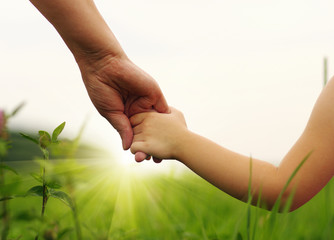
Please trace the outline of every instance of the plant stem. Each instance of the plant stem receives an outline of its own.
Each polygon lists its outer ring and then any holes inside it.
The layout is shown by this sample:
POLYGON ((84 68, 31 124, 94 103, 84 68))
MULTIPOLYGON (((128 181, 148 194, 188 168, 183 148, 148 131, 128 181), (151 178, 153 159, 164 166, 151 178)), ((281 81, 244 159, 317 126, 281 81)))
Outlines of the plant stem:
MULTIPOLYGON (((48 199, 48 189, 46 183, 46 171, 45 164, 48 159, 49 159, 49 155, 48 151, 44 148, 41 148, 41 149, 43 153, 44 165, 43 164, 42 169, 43 191, 42 201, 41 218, 43 223, 44 221, 44 215, 46 206, 48 199)), ((39 238, 39 233, 38 233, 35 238, 35 240, 38 240, 39 238)))
POLYGON ((48 194, 47 191, 48 191, 46 183, 46 175, 45 162, 49 159, 49 155, 47 150, 45 149, 43 149, 43 153, 44 161, 42 177, 43 181, 43 194, 42 207, 41 216, 43 221, 45 209, 47 202, 48 198, 48 194))
POLYGON ((251 219, 251 212, 252 194, 251 188, 252 184, 252 157, 250 157, 249 179, 248 192, 248 199, 247 216, 247 238, 248 240, 252 239, 250 237, 251 219))
POLYGON ((77 237, 77 240, 81 240, 82 238, 82 236, 80 224, 77 213, 77 209, 76 208, 75 203, 73 203, 74 205, 73 212, 73 216, 75 224, 76 233, 77 237))
POLYGON ((80 223, 78 216, 78 213, 75 199, 74 194, 74 190, 73 181, 71 177, 72 176, 68 176, 66 180, 68 187, 68 191, 71 197, 72 197, 73 205, 72 214, 75 226, 76 233, 77 239, 77 240, 81 240, 82 239, 82 235, 80 223))
POLYGON ((43 194, 42 207, 41 216, 43 220, 46 204, 48 199, 47 196, 47 187, 44 180, 45 178, 44 179, 45 173, 45 168, 43 168, 43 194))

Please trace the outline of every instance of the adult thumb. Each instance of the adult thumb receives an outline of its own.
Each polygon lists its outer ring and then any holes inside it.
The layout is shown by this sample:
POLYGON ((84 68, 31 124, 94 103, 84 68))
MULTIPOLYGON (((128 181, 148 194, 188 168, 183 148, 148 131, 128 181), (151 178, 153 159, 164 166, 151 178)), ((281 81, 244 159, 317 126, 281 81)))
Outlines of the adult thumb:
POLYGON ((163 95, 158 99, 158 100, 154 106, 154 108, 157 112, 162 113, 170 113, 170 110, 166 100, 163 95))
POLYGON ((122 145, 124 150, 128 150, 130 147, 132 143, 133 135, 133 131, 130 122, 128 118, 124 113, 119 112, 117 113, 110 113, 105 116, 105 117, 110 123, 118 132, 122 140, 122 145))

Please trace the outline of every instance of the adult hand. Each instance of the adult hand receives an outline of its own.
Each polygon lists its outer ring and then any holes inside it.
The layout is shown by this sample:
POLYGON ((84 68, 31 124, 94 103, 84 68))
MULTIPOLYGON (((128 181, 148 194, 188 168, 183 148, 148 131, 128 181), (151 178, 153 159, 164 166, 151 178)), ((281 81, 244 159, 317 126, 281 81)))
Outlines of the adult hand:
MULTIPOLYGON (((147 111, 168 112, 168 106, 158 85, 153 78, 148 75, 129 60, 115 37, 96 7, 93 0, 42 0, 30 0, 36 7, 50 22, 55 28, 73 54, 80 68, 83 79, 90 97, 93 103, 101 115, 107 119, 119 133, 122 139, 124 149, 128 149, 131 146, 133 135, 132 129, 128 118, 134 114, 147 111)), ((144 159, 148 157, 141 152, 136 158, 144 159)))
MULTIPOLYGON (((129 119, 132 115, 143 112, 154 111, 166 113, 169 109, 165 99, 156 81, 149 75, 130 61, 125 55, 116 57, 108 55, 97 60, 91 59, 87 61, 78 61, 84 82, 91 100, 100 114, 108 120, 111 124, 119 133, 122 139, 124 150, 129 149, 132 143, 133 135, 133 131, 129 119)), ((140 153, 135 156, 138 161, 143 160, 148 157, 144 153, 140 153)))

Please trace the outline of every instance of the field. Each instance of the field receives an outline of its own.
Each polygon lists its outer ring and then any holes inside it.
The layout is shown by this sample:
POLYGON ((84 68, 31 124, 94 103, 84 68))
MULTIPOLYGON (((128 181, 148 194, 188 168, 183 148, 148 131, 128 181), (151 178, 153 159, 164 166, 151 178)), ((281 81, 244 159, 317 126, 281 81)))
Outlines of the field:
POLYGON ((53 150, 56 160, 49 160, 43 165, 44 160, 33 160, 17 161, 24 156, 31 160, 35 156, 43 157, 38 148, 39 147, 12 133, 12 147, 5 163, 17 172, 3 171, 5 182, 1 189, 2 196, 12 196, 13 199, 0 202, 7 210, 0 220, 0 231, 7 225, 9 230, 6 239, 139 239, 190 239, 205 239, 209 240, 230 239, 334 239, 334 198, 333 183, 331 182, 311 201, 292 213, 279 213, 266 211, 236 200, 217 189, 179 164, 175 164, 168 171, 156 173, 151 171, 147 174, 136 171, 136 165, 120 165, 118 160, 93 148, 85 146, 75 146, 76 154, 72 152, 73 142, 61 145, 63 150, 53 150), (53 184, 49 184, 49 190, 63 192, 67 195, 50 196, 46 205, 44 216, 41 218, 42 194, 37 192, 27 194, 32 187, 40 185, 38 174, 45 167, 47 178, 52 180, 53 184))

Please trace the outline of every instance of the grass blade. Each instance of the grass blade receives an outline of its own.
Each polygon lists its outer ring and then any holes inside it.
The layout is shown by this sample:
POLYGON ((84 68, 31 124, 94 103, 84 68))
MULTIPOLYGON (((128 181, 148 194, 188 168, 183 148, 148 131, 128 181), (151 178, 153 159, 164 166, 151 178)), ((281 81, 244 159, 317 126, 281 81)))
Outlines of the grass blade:
POLYGON ((310 156, 312 153, 312 151, 308 153, 299 164, 293 172, 284 186, 277 199, 273 208, 274 211, 274 209, 278 211, 279 211, 280 202, 282 197, 284 193, 287 189, 289 185, 295 176, 306 161, 310 156))
POLYGON ((327 85, 328 77, 328 62, 326 56, 324 59, 324 71, 323 75, 324 79, 323 83, 323 87, 325 87, 326 83, 327 85))
POLYGON ((251 212, 252 194, 251 190, 252 182, 252 157, 250 157, 249 177, 248 192, 248 198, 247 205, 248 203, 247 210, 247 239, 250 240, 251 238, 250 239, 251 233, 250 235, 251 221, 251 212))
MULTIPOLYGON (((271 211, 269 219, 269 230, 271 234, 275 235, 275 233, 273 232, 275 228, 274 227, 276 220, 277 215, 280 211, 281 200, 285 191, 286 191, 289 185, 295 176, 306 161, 310 156, 312 153, 312 151, 305 156, 293 172, 285 184, 278 197, 271 211)), ((292 199, 293 195, 290 195, 287 201, 287 205, 291 205, 289 207, 291 206, 292 199)), ((285 206, 283 210, 285 210, 282 212, 287 212, 289 209, 285 206)))

